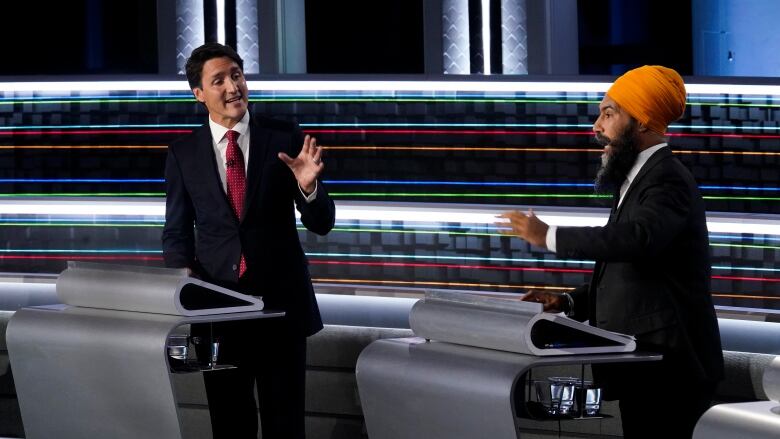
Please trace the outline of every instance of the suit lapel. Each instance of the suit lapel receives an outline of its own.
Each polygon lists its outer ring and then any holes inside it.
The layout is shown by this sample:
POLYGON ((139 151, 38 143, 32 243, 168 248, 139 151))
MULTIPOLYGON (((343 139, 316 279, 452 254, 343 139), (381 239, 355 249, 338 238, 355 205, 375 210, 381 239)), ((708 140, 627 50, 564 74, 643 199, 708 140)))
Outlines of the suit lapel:
POLYGON ((269 160, 268 155, 271 149, 268 145, 270 138, 270 131, 262 129, 259 122, 250 119, 250 143, 249 158, 247 178, 247 184, 241 219, 245 218, 246 214, 251 204, 254 200, 261 180, 263 170, 265 163, 269 160))
POLYGON ((232 208, 225 192, 217 170, 217 160, 209 127, 206 124, 198 133, 196 139, 196 153, 198 158, 197 162, 200 166, 202 180, 206 188, 210 191, 216 191, 220 194, 215 198, 220 199, 224 202, 223 208, 230 210, 232 213, 232 208))
POLYGON ((651 169, 664 159, 672 155, 671 149, 667 146, 660 149, 653 154, 642 167, 641 169, 632 182, 625 195, 623 201, 617 209, 616 213, 610 218, 610 222, 614 222, 618 220, 624 208, 628 203, 629 197, 636 187, 638 187, 641 180, 651 169))

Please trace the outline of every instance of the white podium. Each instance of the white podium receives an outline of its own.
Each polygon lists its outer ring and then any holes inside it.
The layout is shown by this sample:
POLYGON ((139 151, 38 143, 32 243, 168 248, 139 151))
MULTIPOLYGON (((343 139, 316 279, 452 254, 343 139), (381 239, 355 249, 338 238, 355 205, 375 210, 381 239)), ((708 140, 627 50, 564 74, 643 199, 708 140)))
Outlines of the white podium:
POLYGON ((57 294, 64 305, 23 308, 12 317, 7 330, 7 343, 27 439, 70 438, 165 438, 178 439, 182 437, 182 427, 174 394, 167 350, 167 340, 177 327, 187 324, 276 317, 285 313, 264 310, 261 300, 188 277, 185 270, 121 266, 71 262, 57 280, 57 294))

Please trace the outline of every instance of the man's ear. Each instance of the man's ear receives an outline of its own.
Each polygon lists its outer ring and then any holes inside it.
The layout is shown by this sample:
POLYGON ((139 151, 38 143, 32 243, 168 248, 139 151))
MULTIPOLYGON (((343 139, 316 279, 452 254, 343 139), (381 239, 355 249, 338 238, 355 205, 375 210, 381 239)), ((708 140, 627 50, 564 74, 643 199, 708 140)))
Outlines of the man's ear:
POLYGON ((639 122, 638 125, 638 131, 641 133, 647 132, 648 130, 647 126, 643 123, 639 122))
POLYGON ((193 94, 198 101, 202 103, 205 103, 205 99, 203 96, 203 92, 202 88, 198 87, 192 89, 193 94))

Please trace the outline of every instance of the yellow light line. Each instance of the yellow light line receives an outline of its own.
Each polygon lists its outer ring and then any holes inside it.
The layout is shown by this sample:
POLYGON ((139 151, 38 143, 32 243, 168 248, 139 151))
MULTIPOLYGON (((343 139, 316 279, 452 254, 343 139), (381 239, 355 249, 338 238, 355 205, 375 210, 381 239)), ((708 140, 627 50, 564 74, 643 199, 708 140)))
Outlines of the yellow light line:
POLYGON ((0 145, 0 150, 17 149, 167 149, 167 146, 163 145, 0 145))

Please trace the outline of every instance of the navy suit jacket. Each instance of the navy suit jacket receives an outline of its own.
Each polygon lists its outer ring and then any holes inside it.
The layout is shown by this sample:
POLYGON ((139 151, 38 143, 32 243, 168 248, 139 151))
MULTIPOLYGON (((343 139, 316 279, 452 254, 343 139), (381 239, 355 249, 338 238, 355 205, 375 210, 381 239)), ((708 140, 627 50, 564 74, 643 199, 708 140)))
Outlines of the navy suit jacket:
POLYGON ((631 184, 620 207, 611 214, 608 224, 603 227, 562 227, 557 230, 557 255, 562 258, 592 259, 597 261, 591 282, 571 293, 575 300, 574 318, 589 320, 592 325, 612 331, 636 335, 638 348, 664 353, 665 361, 674 362, 674 369, 683 376, 701 380, 719 380, 724 372, 719 330, 710 292, 710 268, 709 245, 704 204, 694 178, 668 147, 663 147, 650 157, 631 184))
POLYGON ((204 280, 249 294, 263 296, 266 308, 284 310, 290 323, 308 336, 323 328, 312 286, 307 261, 298 237, 294 207, 300 211, 302 224, 311 231, 324 236, 332 229, 335 219, 335 207, 323 184, 319 181, 316 199, 309 203, 305 201, 292 172, 276 155, 282 151, 293 157, 297 156, 303 145, 303 135, 296 124, 252 115, 250 121, 250 145, 245 200, 240 220, 234 214, 219 177, 210 129, 207 123, 169 146, 165 172, 167 186, 166 221, 162 236, 164 260, 167 267, 189 267, 204 280), (242 250, 247 264, 247 272, 239 285, 238 267, 242 250))

